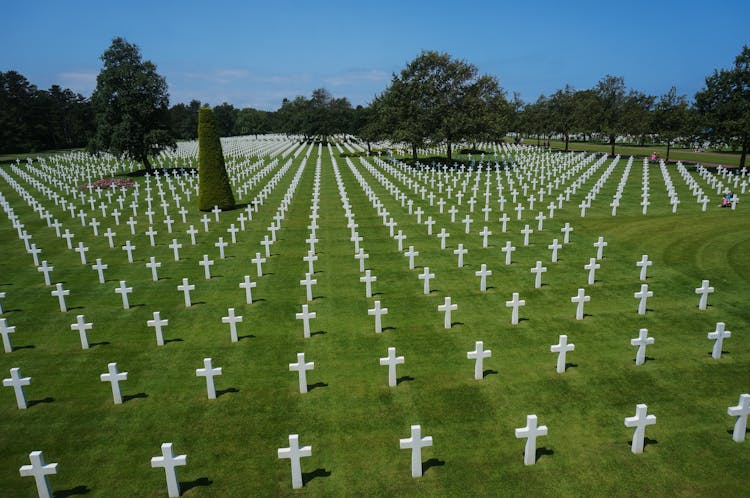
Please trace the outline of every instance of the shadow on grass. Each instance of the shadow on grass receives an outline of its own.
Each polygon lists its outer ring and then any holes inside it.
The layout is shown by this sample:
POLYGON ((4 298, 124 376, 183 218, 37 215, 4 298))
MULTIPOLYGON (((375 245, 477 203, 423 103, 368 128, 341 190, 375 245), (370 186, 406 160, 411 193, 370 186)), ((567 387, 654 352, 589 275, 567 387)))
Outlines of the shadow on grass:
POLYGON ((245 334, 247 335, 238 336, 238 341, 240 341, 244 339, 252 339, 256 338, 256 336, 252 334, 245 334))
POLYGON ((185 494, 189 490, 196 487, 209 486, 214 482, 206 477, 202 477, 192 481, 183 482, 179 482, 179 490, 181 495, 185 494))
POLYGON ((455 326, 461 326, 465 324, 462 322, 454 321, 456 322, 451 322, 451 328, 455 326))
POLYGON ((388 331, 393 331, 397 330, 397 327, 393 326, 386 326, 388 327, 384 327, 381 329, 383 332, 388 331))
POLYGON ((313 300, 323 299, 327 299, 327 297, 322 295, 318 296, 313 296, 313 300))
POLYGON ((181 338, 173 338, 171 339, 164 339, 164 345, 174 342, 183 342, 185 341, 181 338))
MULTIPOLYGON (((727 433, 728 434, 732 436, 734 435, 734 428, 732 427, 726 431, 727 433)), ((748 427, 745 432, 746 434, 750 434, 750 427, 748 427)))
POLYGON ((499 372, 493 369, 488 369, 483 371, 483 378, 485 378, 490 375, 497 375, 498 373, 499 372))
POLYGON ((13 346, 13 350, 30 349, 35 349, 35 345, 22 345, 18 346, 13 346))
POLYGON ((328 384, 324 382, 318 382, 314 384, 308 384, 308 392, 316 389, 321 388, 328 387, 328 384))
POLYGON ((408 376, 403 376, 398 378, 396 382, 397 382, 397 385, 402 383, 403 382, 410 382, 416 380, 412 377, 407 375, 408 376))
POLYGON ((445 465, 445 461, 435 458, 431 458, 426 461, 422 463, 422 472, 423 474, 427 472, 430 468, 435 467, 443 466, 445 465))
POLYGON ((541 447, 536 449, 535 460, 535 462, 538 462, 542 456, 549 456, 554 455, 554 450, 549 449, 545 447, 541 447))
POLYGON ((43 399, 33 400, 28 401, 27 405, 29 409, 30 408, 36 405, 49 403, 53 403, 56 399, 51 397, 47 397, 43 399))
POLYGON ((303 485, 307 484, 311 481, 316 478, 328 477, 331 475, 331 471, 328 471, 323 468, 318 468, 311 472, 302 473, 302 477, 303 485))
POLYGON ((53 495, 54 498, 66 498, 71 496, 84 495, 88 494, 91 490, 85 485, 80 485, 73 488, 65 490, 59 490, 54 492, 53 495))
POLYGON ((89 343, 89 347, 91 348, 95 347, 100 346, 110 345, 111 343, 108 341, 100 341, 102 342, 97 342, 89 343))
POLYGON ((122 400, 124 404, 132 400, 137 399, 147 398, 148 394, 143 392, 135 394, 122 396, 122 400))
POLYGON ((327 334, 328 333, 324 330, 318 330, 320 331, 311 332, 310 336, 323 335, 327 334))
MULTIPOLYGON (((656 445, 658 444, 658 440, 653 439, 646 437, 644 437, 644 445, 643 443, 644 450, 647 446, 652 445, 656 445)), ((628 446, 631 447, 632 445, 632 440, 628 441, 628 446)))
POLYGON ((566 370, 570 368, 577 368, 578 366, 578 364, 572 363, 566 363, 565 366, 565 370, 566 370))
POLYGON ((231 393, 238 393, 240 389, 233 387, 232 387, 216 391, 216 397, 218 398, 222 396, 223 395, 231 393))

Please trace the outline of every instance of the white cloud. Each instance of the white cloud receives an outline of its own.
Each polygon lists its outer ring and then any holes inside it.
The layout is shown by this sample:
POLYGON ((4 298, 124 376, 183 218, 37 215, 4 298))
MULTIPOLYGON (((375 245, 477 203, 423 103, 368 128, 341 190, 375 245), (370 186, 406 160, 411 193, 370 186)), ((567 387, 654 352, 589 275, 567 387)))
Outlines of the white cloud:
POLYGON ((341 86, 355 85, 365 83, 384 83, 389 80, 390 74, 384 71, 376 69, 357 69, 343 72, 322 78, 323 82, 334 87, 341 86))

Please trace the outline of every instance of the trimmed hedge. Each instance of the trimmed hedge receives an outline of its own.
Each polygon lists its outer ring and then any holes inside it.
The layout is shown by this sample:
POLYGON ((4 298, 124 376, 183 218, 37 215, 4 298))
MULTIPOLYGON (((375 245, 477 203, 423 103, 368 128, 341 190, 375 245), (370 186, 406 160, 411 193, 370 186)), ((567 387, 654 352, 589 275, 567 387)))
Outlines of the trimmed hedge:
POLYGON ((198 123, 199 159, 199 187, 198 206, 201 211, 209 211, 217 206, 223 210, 227 210, 235 208, 235 202, 226 170, 218 131, 215 118, 212 109, 208 107, 202 107, 199 111, 198 123))

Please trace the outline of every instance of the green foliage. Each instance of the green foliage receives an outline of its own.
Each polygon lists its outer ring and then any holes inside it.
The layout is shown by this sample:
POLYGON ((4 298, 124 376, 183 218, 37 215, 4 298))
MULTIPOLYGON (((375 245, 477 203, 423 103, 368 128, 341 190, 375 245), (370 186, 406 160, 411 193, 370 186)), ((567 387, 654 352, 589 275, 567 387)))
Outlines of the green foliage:
POLYGON ((234 198, 226 170, 216 121, 212 110, 208 107, 202 107, 199 112, 198 125, 199 167, 199 192, 198 205, 200 210, 207 211, 217 206, 223 210, 233 209, 235 205, 234 198))
POLYGON ((747 45, 742 48, 741 53, 736 57, 734 67, 727 70, 714 71, 712 75, 706 78, 706 86, 695 95, 695 105, 702 127, 703 136, 714 143, 723 143, 741 149, 742 153, 740 164, 744 167, 747 152, 750 147, 750 49, 747 45))
POLYGON ((170 108, 169 112, 170 124, 170 129, 173 136, 178 139, 192 140, 197 138, 198 120, 198 112, 201 107, 201 102, 197 100, 191 100, 188 105, 180 103, 170 108))
POLYGON ((39 90, 17 71, 0 72, 0 152, 32 152, 50 149, 65 149, 85 146, 93 132, 93 118, 90 104, 87 99, 69 89, 54 85, 48 90, 39 90))
POLYGON ((105 65, 97 77, 97 85, 92 97, 96 120, 96 132, 91 143, 91 149, 95 151, 107 151, 117 155, 125 154, 143 163, 147 170, 151 169, 148 157, 167 147, 173 147, 175 143, 169 128, 167 81, 156 72, 156 66, 150 61, 142 61, 139 47, 117 36, 101 57, 105 65))

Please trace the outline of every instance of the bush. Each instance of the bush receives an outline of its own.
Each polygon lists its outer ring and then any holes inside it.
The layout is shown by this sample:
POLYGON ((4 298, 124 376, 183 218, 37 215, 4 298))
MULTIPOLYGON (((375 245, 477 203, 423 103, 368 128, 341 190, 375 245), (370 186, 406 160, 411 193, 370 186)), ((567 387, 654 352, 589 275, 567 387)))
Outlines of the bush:
POLYGON ((199 157, 199 195, 198 200, 199 210, 208 211, 217 206, 223 210, 228 210, 236 207, 230 183, 227 175, 215 118, 212 109, 208 107, 204 107, 199 110, 198 125, 199 157))

